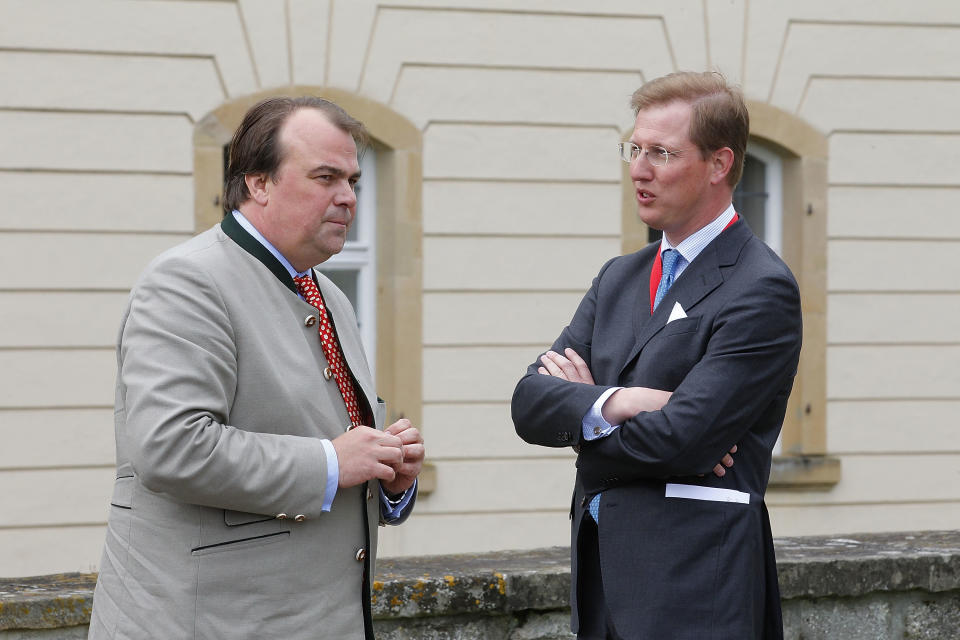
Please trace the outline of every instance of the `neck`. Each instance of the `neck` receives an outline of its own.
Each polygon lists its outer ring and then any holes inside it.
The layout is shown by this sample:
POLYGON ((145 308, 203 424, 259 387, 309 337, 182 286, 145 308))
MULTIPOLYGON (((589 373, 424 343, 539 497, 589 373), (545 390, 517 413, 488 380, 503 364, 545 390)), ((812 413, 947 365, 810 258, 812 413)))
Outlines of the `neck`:
POLYGON ((702 213, 694 217, 684 229, 664 230, 664 234, 668 242, 675 247, 689 237, 713 222, 732 204, 732 197, 728 197, 724 200, 720 200, 711 204, 709 207, 705 207, 702 213))

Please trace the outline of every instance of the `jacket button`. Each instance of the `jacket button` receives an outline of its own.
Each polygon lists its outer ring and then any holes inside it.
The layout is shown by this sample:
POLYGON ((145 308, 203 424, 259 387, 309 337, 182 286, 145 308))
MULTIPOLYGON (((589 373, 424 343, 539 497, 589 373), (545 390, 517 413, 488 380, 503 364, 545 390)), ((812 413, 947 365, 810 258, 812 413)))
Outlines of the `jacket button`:
POLYGON ((329 367, 325 367, 323 371, 324 378, 329 381, 333 375, 332 371, 329 367))
POLYGON ((304 320, 304 322, 305 326, 310 327, 314 326, 316 323, 317 319, 316 317, 312 315, 308 315, 304 320))
POLYGON ((276 519, 283 520, 287 518, 288 517, 287 514, 284 513, 280 513, 276 515, 276 519))
POLYGON ((302 514, 299 514, 294 517, 295 522, 302 522, 306 520, 306 516, 302 514))
POLYGON ((366 550, 363 548, 359 548, 361 549, 358 549, 355 555, 355 559, 360 562, 364 561, 366 557, 366 550))

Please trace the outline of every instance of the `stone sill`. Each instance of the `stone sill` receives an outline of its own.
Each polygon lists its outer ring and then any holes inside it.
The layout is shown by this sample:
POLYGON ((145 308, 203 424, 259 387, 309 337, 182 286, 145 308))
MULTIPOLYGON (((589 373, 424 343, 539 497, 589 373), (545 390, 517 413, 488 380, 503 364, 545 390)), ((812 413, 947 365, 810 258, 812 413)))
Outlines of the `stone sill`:
POLYGON ((799 455, 797 456, 777 456, 773 458, 768 486, 771 490, 794 489, 808 490, 813 489, 830 489, 841 480, 841 466, 840 459, 832 456, 799 455))
MULTIPOLYGON (((570 573, 568 548, 556 547, 536 550, 389 559, 379 561, 373 593, 373 611, 375 619, 390 620, 471 614, 501 615, 519 611, 561 610, 568 606, 570 573)), ((930 593, 960 590, 960 531, 943 531, 777 539, 776 545, 782 600, 857 596, 877 592, 923 591, 930 593)), ((28 578, 0 579, 0 630, 64 628, 88 624, 96 574, 58 574, 28 578)))

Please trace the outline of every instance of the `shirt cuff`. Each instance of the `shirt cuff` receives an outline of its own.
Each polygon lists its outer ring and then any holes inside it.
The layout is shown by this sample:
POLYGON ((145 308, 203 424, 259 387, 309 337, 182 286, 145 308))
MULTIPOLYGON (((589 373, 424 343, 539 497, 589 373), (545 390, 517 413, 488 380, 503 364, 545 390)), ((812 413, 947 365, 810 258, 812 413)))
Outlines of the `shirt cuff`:
POLYGON ((326 454, 327 468, 327 479, 324 497, 324 501, 322 505, 322 511, 329 512, 335 497, 339 482, 339 467, 338 460, 335 449, 330 440, 326 439, 321 439, 321 443, 326 454))
POLYGON ((417 480, 415 480, 413 485, 402 494, 398 499, 392 500, 388 498, 382 487, 380 487, 381 511, 384 522, 389 523, 400 519, 409 506, 417 487, 417 480))
POLYGON ((602 408, 607 399, 614 393, 624 387, 612 387, 604 392, 595 402, 585 415, 582 422, 582 431, 584 439, 588 441, 594 440, 608 435, 621 425, 612 425, 603 418, 602 412, 602 408))

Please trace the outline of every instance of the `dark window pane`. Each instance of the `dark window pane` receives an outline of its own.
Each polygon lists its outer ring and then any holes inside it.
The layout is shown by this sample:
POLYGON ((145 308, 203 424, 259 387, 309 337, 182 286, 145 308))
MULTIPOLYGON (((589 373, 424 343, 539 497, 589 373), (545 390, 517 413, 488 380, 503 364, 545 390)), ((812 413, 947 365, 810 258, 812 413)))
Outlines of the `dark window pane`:
POLYGON ((348 298, 357 313, 358 318, 362 318, 362 313, 361 306, 358 299, 358 286, 359 270, 355 269, 323 269, 322 267, 317 269, 334 282, 348 298))
POLYGON ((765 239, 765 214, 768 195, 766 188, 766 167, 764 163, 748 153, 745 159, 743 175, 735 190, 733 200, 734 206, 737 211, 745 220, 758 238, 765 239))

